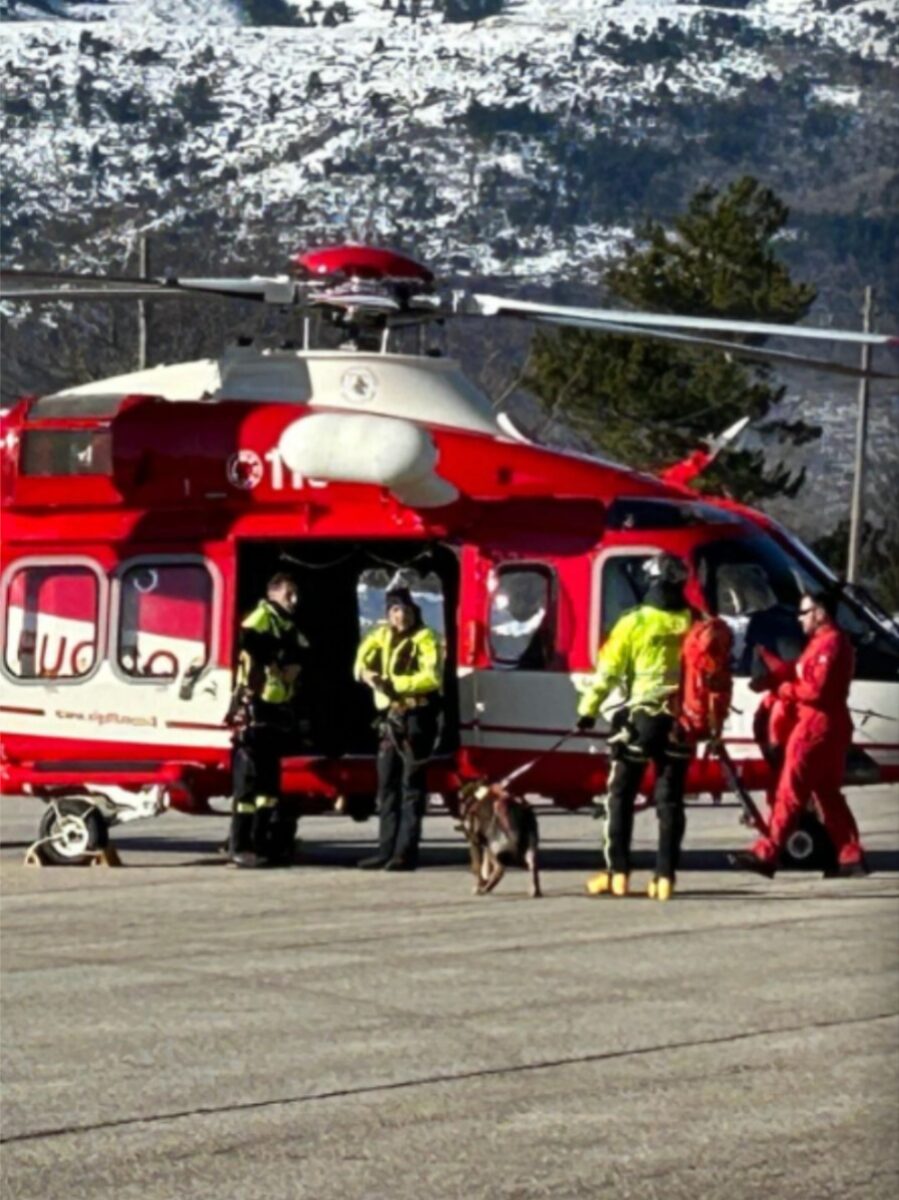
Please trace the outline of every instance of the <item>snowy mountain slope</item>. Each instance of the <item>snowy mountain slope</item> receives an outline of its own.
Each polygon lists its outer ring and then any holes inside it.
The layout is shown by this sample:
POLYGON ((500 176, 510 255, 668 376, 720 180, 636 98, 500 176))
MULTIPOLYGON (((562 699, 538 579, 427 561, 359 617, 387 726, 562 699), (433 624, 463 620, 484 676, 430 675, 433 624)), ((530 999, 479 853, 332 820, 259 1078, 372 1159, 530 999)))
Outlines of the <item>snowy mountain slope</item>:
MULTIPOLYGON (((775 170, 789 190, 796 141, 839 144, 867 130, 868 181, 882 162, 879 128, 896 120, 897 98, 887 94, 896 39, 882 19, 885 6, 769 2, 723 6, 635 1, 519 0, 477 24, 446 24, 432 2, 419 4, 415 21, 405 0, 294 3, 289 10, 310 24, 301 28, 251 26, 245 3, 183 0, 54 5, 69 18, 7 22, 3 40, 6 73, 6 255, 41 256, 44 242, 79 244, 72 261, 99 260, 127 249, 136 230, 212 224, 223 233, 241 237, 263 223, 282 223, 284 248, 337 232, 402 240, 439 265, 548 281, 564 266, 590 277, 601 252, 622 227, 695 184, 698 168, 715 177, 783 149, 775 170)), ((828 175, 849 204, 871 190, 834 164, 828 175)), ((869 193, 864 198, 875 211, 882 201, 869 193)), ((18 4, 16 16, 37 7, 18 4)))

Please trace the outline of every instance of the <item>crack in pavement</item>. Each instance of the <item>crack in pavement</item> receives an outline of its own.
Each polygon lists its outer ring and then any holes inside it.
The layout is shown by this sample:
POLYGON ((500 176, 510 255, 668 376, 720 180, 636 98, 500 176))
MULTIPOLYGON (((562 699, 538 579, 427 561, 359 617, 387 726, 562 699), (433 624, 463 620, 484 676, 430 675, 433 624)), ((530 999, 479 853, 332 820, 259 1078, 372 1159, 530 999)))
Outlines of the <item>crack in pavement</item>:
POLYGON ((862 1017, 827 1020, 692 1040, 558 1058, 529 1063, 448 1073, 318 1092, 211 1106, 202 1106, 186 1110, 129 1117, 87 1124, 35 1130, 0 1138, 0 1143, 5 1145, 202 1116, 211 1116, 389 1092, 427 1086, 450 1084, 493 1077, 597 1063, 687 1049, 738 1043, 758 1038, 873 1023, 899 1017, 899 1011, 877 1013, 862 1017))

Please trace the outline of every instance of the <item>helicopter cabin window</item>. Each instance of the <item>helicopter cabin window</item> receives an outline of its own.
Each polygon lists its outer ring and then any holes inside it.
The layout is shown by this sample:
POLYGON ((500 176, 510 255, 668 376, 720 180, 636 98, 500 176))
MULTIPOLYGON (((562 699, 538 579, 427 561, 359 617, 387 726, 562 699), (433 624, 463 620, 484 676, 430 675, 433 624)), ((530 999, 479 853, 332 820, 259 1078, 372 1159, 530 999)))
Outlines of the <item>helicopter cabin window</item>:
POLYGON ((654 555, 649 553, 612 554, 603 561, 601 585, 601 608, 600 645, 605 640, 621 616, 642 603, 649 586, 650 581, 643 568, 654 555))
POLYGON ((711 611, 724 619, 734 636, 733 667, 737 674, 745 675, 761 668, 756 655, 756 647, 762 647, 787 660, 795 659, 802 650, 803 640, 797 614, 800 590, 813 582, 810 576, 790 561, 774 542, 765 537, 715 541, 699 548, 696 553, 697 574, 704 598, 711 611))
POLYGON ((5 647, 5 666, 12 675, 25 679, 77 679, 89 675, 96 663, 100 583, 97 575, 88 567, 45 564, 25 566, 11 576, 6 595, 5 647))
POLYGON ((153 680, 171 680, 202 669, 209 660, 212 607, 212 581, 206 568, 198 564, 148 563, 129 567, 121 578, 117 659, 119 669, 130 677, 153 680))
POLYGON ((21 474, 29 476, 106 475, 112 474, 112 442, 109 428, 94 429, 60 430, 29 430, 24 433, 21 460, 21 474))
POLYGON ((493 573, 490 580, 489 643, 491 657, 495 665, 505 668, 533 671, 546 670, 550 666, 553 652, 554 632, 551 608, 553 600, 553 572, 544 566, 503 566, 493 573))
POLYGON ((395 571, 377 567, 364 570, 359 577, 356 588, 359 619, 360 640, 366 636, 374 626, 385 620, 385 598, 388 591, 401 587, 408 588, 425 624, 438 635, 441 645, 445 646, 445 622, 443 585, 439 576, 433 570, 423 575, 413 569, 401 568, 395 571))
POLYGON ((740 523, 740 518, 727 510, 703 501, 684 501, 643 497, 618 497, 608 506, 605 525, 608 530, 668 530, 685 528, 699 524, 735 525, 740 523))
MULTIPOLYGON (((797 613, 801 591, 828 583, 814 574, 813 569, 767 536, 714 541, 698 548, 695 557, 698 577, 707 605, 728 623, 734 635, 734 667, 737 674, 752 674, 762 670, 756 650, 761 646, 788 661, 797 658, 804 644, 797 613)), ((851 636, 856 652, 856 679, 895 680, 899 675, 899 639, 887 620, 879 619, 871 604, 846 594, 837 608, 837 623, 851 636)))

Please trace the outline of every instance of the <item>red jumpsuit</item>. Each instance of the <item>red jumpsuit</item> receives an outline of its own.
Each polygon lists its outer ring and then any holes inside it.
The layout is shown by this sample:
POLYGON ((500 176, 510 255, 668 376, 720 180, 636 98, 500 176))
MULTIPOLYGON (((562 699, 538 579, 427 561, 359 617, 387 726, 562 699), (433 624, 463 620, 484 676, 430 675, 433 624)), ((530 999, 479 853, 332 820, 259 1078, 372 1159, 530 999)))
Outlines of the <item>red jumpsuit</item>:
POLYGON ((751 851, 763 861, 775 863, 809 801, 814 798, 841 865, 855 864, 862 860, 862 849, 855 820, 840 790, 847 755, 852 739, 852 725, 847 703, 854 667, 854 653, 849 637, 832 623, 820 627, 812 636, 799 659, 793 664, 781 664, 791 677, 778 684, 776 698, 795 719, 787 738, 783 763, 776 788, 768 836, 758 839, 751 851))

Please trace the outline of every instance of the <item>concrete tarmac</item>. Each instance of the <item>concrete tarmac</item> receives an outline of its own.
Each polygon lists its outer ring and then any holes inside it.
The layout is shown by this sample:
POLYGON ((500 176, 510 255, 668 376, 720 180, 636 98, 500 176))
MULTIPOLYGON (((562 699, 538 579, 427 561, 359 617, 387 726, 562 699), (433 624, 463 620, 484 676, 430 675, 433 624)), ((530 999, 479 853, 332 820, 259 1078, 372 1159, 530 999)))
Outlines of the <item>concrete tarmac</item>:
MULTIPOLYGON (((657 1200, 892 1199, 899 1191, 899 790, 875 789, 851 794, 875 871, 868 879, 826 881, 816 874, 784 872, 771 882, 729 871, 723 852, 748 841, 732 808, 691 808, 680 891, 672 903, 586 898, 582 880, 597 864, 600 826, 586 814, 542 816, 545 900, 528 900, 524 872, 509 873, 494 897, 472 897, 464 850, 446 815, 427 818, 425 868, 412 875, 357 872, 349 864, 371 849, 374 827, 331 816, 301 822, 306 863, 291 871, 235 872, 214 854, 226 821, 173 815, 113 831, 124 869, 25 869, 20 861, 40 815, 37 801, 2 801, 2 1194, 5 1200, 283 1200, 362 1200, 594 1198, 657 1200)), ((646 885, 655 820, 639 818, 637 886, 646 885)))

